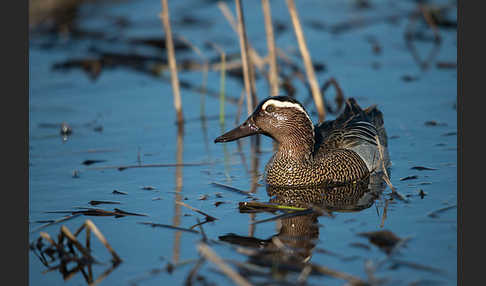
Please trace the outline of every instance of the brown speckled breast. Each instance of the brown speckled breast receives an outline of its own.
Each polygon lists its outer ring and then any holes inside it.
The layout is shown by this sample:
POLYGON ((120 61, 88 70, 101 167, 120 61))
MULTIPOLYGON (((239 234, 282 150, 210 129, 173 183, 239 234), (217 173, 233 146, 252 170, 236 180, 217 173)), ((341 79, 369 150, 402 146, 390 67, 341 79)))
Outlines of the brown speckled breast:
POLYGON ((304 160, 295 160, 277 152, 270 160, 266 166, 266 174, 265 179, 267 184, 277 186, 307 186, 329 184, 343 184, 361 180, 369 175, 369 171, 365 163, 358 154, 351 150, 343 149, 334 149, 328 152, 318 152, 317 156, 304 160))

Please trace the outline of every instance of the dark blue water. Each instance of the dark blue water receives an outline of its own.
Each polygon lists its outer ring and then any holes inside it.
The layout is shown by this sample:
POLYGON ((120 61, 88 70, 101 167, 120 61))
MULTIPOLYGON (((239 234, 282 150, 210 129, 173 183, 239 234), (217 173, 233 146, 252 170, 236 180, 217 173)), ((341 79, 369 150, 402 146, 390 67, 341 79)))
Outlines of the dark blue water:
MULTIPOLYGON (((124 261, 102 281, 100 285, 127 285, 135 281, 139 285, 182 284, 198 255, 196 245, 201 239, 201 235, 160 228, 152 228, 138 222, 150 222, 173 225, 177 217, 180 227, 189 228, 205 217, 184 207, 175 207, 178 193, 185 203, 214 216, 219 220, 202 225, 206 234, 212 240, 229 233, 266 239, 279 231, 276 222, 260 223, 251 229, 251 215, 238 212, 238 202, 250 200, 244 196, 221 189, 210 183, 219 182, 244 190, 252 189, 252 156, 249 139, 243 139, 243 154, 238 153, 237 143, 214 144, 213 140, 223 132, 217 119, 220 104, 217 98, 205 96, 205 113, 211 120, 199 121, 201 94, 182 88, 183 113, 186 120, 181 144, 177 144, 177 131, 170 82, 125 68, 105 69, 95 82, 81 70, 52 70, 52 64, 70 59, 92 56, 88 48, 94 46, 105 51, 130 52, 158 54, 156 50, 124 44, 124 40, 133 37, 162 37, 163 30, 157 16, 161 9, 159 1, 125 1, 120 3, 88 4, 81 7, 79 25, 86 29, 102 31, 117 39, 113 41, 86 39, 60 41, 48 50, 41 45, 52 38, 33 33, 29 53, 29 115, 30 167, 29 171, 30 229, 34 230, 41 225, 35 221, 61 218, 63 214, 45 212, 88 207, 91 200, 118 201, 119 205, 97 205, 106 211, 115 208, 148 216, 104 217, 79 216, 64 223, 73 233, 87 219, 91 219, 124 261), (178 151, 184 163, 203 163, 198 166, 179 167, 183 185, 178 188, 176 168, 134 168, 120 172, 116 168, 96 169, 100 167, 138 164, 138 158, 145 164, 176 163, 178 151), (178 267, 170 274, 165 271, 145 277, 153 268, 165 268, 168 262, 186 262, 190 264, 178 267), (49 126, 66 122, 74 129, 66 141, 59 133, 59 128, 49 126), (113 24, 113 17, 125 17, 132 23, 123 29, 113 24), (86 160, 107 160, 88 166, 82 164, 86 160), (125 192, 129 195, 114 195, 113 190, 125 192), (143 190, 142 186, 153 186, 155 190, 143 190), (200 200, 200 195, 207 195, 208 199, 200 200), (95 131, 96 126, 102 126, 102 131, 95 131), (75 170, 80 178, 72 178, 75 170), (225 203, 216 207, 217 200, 225 203)), ((389 229, 398 236, 412 238, 397 255, 397 259, 441 269, 443 274, 402 266, 395 269, 384 267, 374 274, 380 278, 387 278, 392 285, 409 285, 416 282, 456 285, 457 224, 455 208, 442 212, 435 219, 427 216, 431 211, 457 204, 457 153, 456 118, 457 70, 437 68, 437 62, 456 62, 457 37, 455 29, 440 29, 441 45, 428 69, 421 69, 407 47, 404 34, 410 20, 405 16, 394 22, 382 20, 338 34, 314 28, 308 22, 319 21, 328 27, 341 22, 359 19, 385 19, 388 15, 405 14, 415 9, 415 4, 374 1, 371 9, 355 9, 352 1, 298 1, 297 6, 312 59, 325 64, 326 71, 317 75, 320 85, 332 76, 338 81, 346 97, 355 97, 363 108, 375 103, 382 110, 389 139, 392 183, 410 202, 394 200, 388 206, 384 228, 380 227, 385 202, 391 191, 388 187, 372 206, 359 212, 336 213, 334 218, 320 217, 317 247, 340 255, 313 252, 311 262, 367 279, 364 262, 384 259, 387 255, 357 233, 389 229), (369 40, 372 36, 381 47, 381 53, 375 55, 369 40), (355 242, 369 244, 369 249, 350 247, 355 242), (413 170, 414 165, 428 167, 437 170, 413 170), (416 175, 419 179, 399 181, 404 177, 416 175), (424 123, 432 120, 441 124, 429 127, 424 123), (417 78, 411 82, 403 80, 403 75, 417 78), (418 196, 420 188, 427 194, 424 198, 418 196)), ((174 33, 182 35, 202 50, 209 59, 218 54, 202 47, 205 41, 217 42, 229 53, 239 53, 238 39, 214 3, 187 1, 169 1, 174 33), (185 15, 192 15, 209 23, 209 27, 201 25, 187 26, 176 24, 185 15)), ((261 56, 267 54, 260 1, 244 1, 248 39, 261 56)), ((29 262, 30 285, 87 285, 79 272, 65 283, 59 271, 43 273, 46 269, 31 251, 29 262)), ((273 20, 285 23, 288 29, 277 37, 276 45, 298 60, 298 48, 284 1, 271 3, 273 20)), ((219 285, 231 282, 209 262, 198 271, 209 281, 219 285)), ((261 140, 261 152, 256 155, 259 176, 272 153, 272 140, 266 137, 261 140)), ((243 261, 248 260, 226 243, 210 245, 222 258, 243 261)), ((239 97, 244 86, 238 81, 227 76, 225 89, 228 96, 239 97)), ((343 280, 311 275, 308 284, 343 285, 343 280)), ((237 108, 236 104, 226 103, 225 112, 229 115, 223 130, 232 129, 237 108)), ((180 72, 180 78, 198 85, 202 83, 202 72, 180 72)), ((422 58, 426 59, 434 43, 416 41, 416 49, 422 58)), ((92 252, 103 261, 109 261, 109 253, 94 239, 92 252)), ((208 74, 208 89, 219 91, 219 71, 208 74)), ((261 100, 270 94, 268 84, 260 79, 257 83, 257 96, 261 100)), ((302 101, 308 96, 303 84, 295 80, 296 98, 302 101)), ((269 201, 264 186, 256 185, 256 196, 260 202, 269 201)), ((41 230, 56 238, 61 226, 57 224, 41 230)), ((109 264, 92 266, 95 278, 109 268, 109 264)), ((186 52, 177 55, 179 60, 186 57, 198 59, 196 55, 186 52)), ((267 213, 254 215, 256 220, 272 217, 267 213)), ((39 236, 39 231, 31 231, 31 242, 39 236)), ((325 95, 329 102, 336 92, 330 91, 325 95)), ((240 121, 247 117, 245 106, 240 121)))

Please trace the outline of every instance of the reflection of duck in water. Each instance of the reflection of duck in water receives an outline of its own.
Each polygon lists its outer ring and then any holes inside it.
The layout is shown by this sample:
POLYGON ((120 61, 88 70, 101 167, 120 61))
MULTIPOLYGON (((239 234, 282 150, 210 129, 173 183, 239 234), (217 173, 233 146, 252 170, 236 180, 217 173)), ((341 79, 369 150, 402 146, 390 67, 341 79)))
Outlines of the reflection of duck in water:
POLYGON ((390 164, 387 148, 387 136, 384 128, 383 115, 374 105, 364 110, 359 106, 353 98, 347 99, 344 111, 335 120, 327 121, 315 126, 302 105, 293 98, 285 96, 277 96, 265 99, 256 108, 252 115, 241 125, 215 139, 215 142, 226 142, 256 134, 263 134, 269 136, 278 142, 278 149, 267 164, 265 170, 265 180, 267 184, 277 186, 304 186, 328 184, 345 183, 362 180, 375 171, 382 170, 383 163, 386 169, 390 164), (379 159, 381 158, 375 136, 377 136, 383 148, 383 162, 379 159))
POLYGON ((342 185, 321 187, 317 186, 309 187, 293 188, 278 186, 267 186, 267 193, 270 198, 270 202, 282 205, 292 206, 306 208, 310 208, 314 206, 325 209, 327 211, 336 211, 340 212, 347 211, 358 211, 369 208, 382 190, 381 188, 370 189, 370 179, 366 178, 358 182, 342 185))
MULTIPOLYGON (((256 255, 250 256, 250 262, 260 265, 267 266, 273 265, 276 260, 279 263, 287 263, 301 265, 310 259, 317 240, 319 236, 318 218, 320 214, 319 212, 306 213, 306 214, 282 219, 278 220, 279 232, 268 239, 261 239, 230 234, 218 237, 222 240, 231 243, 260 249, 256 255)), ((369 188, 369 178, 359 182, 328 188, 319 187, 297 188, 267 186, 267 193, 270 197, 270 202, 276 204, 304 208, 312 208, 313 206, 324 209, 328 211, 359 211, 370 207, 379 194, 380 190, 373 190, 369 188)))

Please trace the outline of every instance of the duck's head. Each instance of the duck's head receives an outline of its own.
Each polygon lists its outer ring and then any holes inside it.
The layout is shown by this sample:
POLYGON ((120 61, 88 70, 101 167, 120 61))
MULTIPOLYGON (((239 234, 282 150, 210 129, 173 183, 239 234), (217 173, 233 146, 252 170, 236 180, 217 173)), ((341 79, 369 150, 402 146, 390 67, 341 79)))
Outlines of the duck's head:
POLYGON ((215 139, 215 143, 232 141, 255 134, 263 134, 271 137, 280 143, 291 142, 298 144, 298 141, 302 141, 313 140, 314 134, 314 126, 308 114, 300 103, 296 100, 287 96, 277 96, 267 98, 260 102, 252 114, 248 117, 244 123, 222 135, 215 139))

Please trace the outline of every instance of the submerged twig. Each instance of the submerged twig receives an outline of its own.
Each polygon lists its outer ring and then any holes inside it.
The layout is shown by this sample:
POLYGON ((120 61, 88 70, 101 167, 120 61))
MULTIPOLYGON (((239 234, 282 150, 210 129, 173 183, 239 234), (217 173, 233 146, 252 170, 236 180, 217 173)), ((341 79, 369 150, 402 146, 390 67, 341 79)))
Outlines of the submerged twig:
POLYGON ((299 216, 308 215, 314 213, 314 210, 310 209, 308 209, 306 210, 288 213, 283 214, 279 215, 269 218, 252 222, 251 224, 255 225, 261 223, 273 221, 281 219, 286 219, 299 216))
POLYGON ((184 285, 186 286, 190 286, 192 285, 192 281, 200 268, 203 264, 205 261, 205 259, 204 258, 200 258, 194 266, 189 272, 186 278, 184 285))
POLYGON ((204 230, 202 226, 204 223, 205 222, 201 223, 198 217, 197 220, 197 225, 199 228, 202 236, 202 240, 203 242, 207 242, 208 239, 204 230))
POLYGON ((80 214, 88 216, 110 216, 121 217, 129 215, 136 216, 148 216, 145 214, 140 214, 127 212, 116 208, 115 207, 114 211, 109 211, 101 209, 95 208, 85 208, 83 207, 84 210, 76 211, 48 211, 45 213, 70 213, 73 215, 80 214))
POLYGON ((389 178, 389 177, 385 164, 384 156, 383 151, 383 147, 378 136, 379 135, 375 135, 375 140, 377 143, 379 153, 380 157, 380 160, 382 164, 383 176, 382 176, 387 185, 389 186, 392 191, 392 194, 399 198, 399 199, 403 201, 408 202, 408 200, 401 194, 400 194, 392 184, 389 178))
POLYGON ((52 225, 69 220, 76 217, 83 215, 81 214, 73 214, 64 217, 60 219, 48 222, 38 227, 31 231, 31 232, 35 232, 52 225))
POLYGON ((247 281, 247 280, 234 270, 219 257, 206 243, 201 242, 197 245, 198 250, 204 258, 205 258, 218 266, 226 276, 227 276, 236 284, 240 286, 251 286, 252 284, 247 281))
POLYGON ((385 200, 385 205, 383 211, 382 218, 380 226, 382 229, 384 226, 384 224, 387 217, 387 212, 389 201, 390 200, 385 200))
POLYGON ((249 197, 253 197, 255 195, 248 191, 244 191, 235 187, 234 187, 216 182, 212 182, 211 184, 220 188, 237 193, 243 195, 245 195, 249 197))
POLYGON ((199 233, 198 231, 190 229, 179 227, 174 226, 165 224, 154 223, 150 222, 138 222, 139 224, 148 225, 155 228, 155 227, 159 227, 172 229, 178 231, 183 231, 193 233, 199 233))
POLYGON ((449 206, 432 211, 427 214, 428 217, 434 218, 438 217, 438 214, 443 212, 454 208, 458 206, 456 205, 453 205, 449 206))
POLYGON ((176 200, 176 204, 181 205, 192 210, 205 216, 208 221, 213 221, 218 219, 202 211, 187 204, 183 202, 177 201, 176 200))

